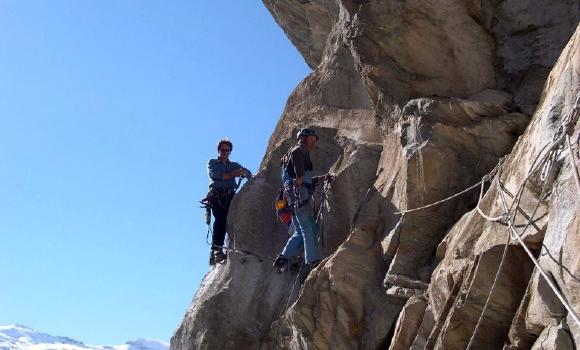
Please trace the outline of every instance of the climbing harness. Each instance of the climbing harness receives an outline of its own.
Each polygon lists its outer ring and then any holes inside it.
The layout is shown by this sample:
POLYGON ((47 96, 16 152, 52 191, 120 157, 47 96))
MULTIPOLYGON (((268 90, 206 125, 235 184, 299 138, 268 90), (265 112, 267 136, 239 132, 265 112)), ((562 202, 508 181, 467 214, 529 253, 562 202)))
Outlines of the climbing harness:
MULTIPOLYGON (((240 176, 234 188, 224 191, 220 191, 215 189, 213 185, 209 185, 209 190, 205 197, 199 201, 200 207, 201 208, 205 209, 204 215, 205 223, 207 227, 206 236, 206 244, 212 246, 212 248, 220 248, 224 249, 224 247, 213 245, 210 241, 210 236, 213 236, 213 231, 211 225, 211 211, 212 207, 217 205, 224 209, 229 205, 235 194, 235 193, 240 186, 243 179, 250 179, 251 175, 249 176, 240 176)), ((235 246, 235 240, 234 242, 234 248, 235 246)))
MULTIPOLYGON (((319 183, 314 184, 304 183, 299 187, 294 186, 292 187, 285 187, 279 188, 276 196, 273 202, 273 206, 275 210, 277 219, 278 220, 288 225, 291 223, 291 218, 296 212, 296 211, 309 203, 311 198, 314 198, 314 195, 322 193, 325 200, 327 192, 330 190, 330 184, 334 179, 333 175, 328 174, 321 183, 323 183, 325 190, 321 192, 316 190, 319 184, 319 183), (308 196, 306 199, 302 200, 300 193, 300 189, 302 186, 308 189, 308 196), (293 201, 291 199, 290 193, 292 193, 295 200, 293 201)), ((312 216, 318 218, 320 211, 317 215, 316 211, 312 216)))
POLYGON ((206 197, 199 201, 201 208, 205 208, 205 222, 207 227, 206 236, 206 243, 210 245, 209 238, 211 236, 213 236, 213 231, 211 227, 211 209, 216 206, 218 206, 224 209, 228 206, 232 199, 235 193, 235 190, 232 190, 224 192, 220 192, 216 190, 210 186, 210 190, 206 196, 206 197))
POLYGON ((294 210, 293 215, 295 215, 299 208, 300 208, 307 203, 302 203, 302 200, 300 194, 300 189, 302 189, 298 186, 294 186, 293 191, 294 189, 294 194, 295 198, 294 203, 294 210))

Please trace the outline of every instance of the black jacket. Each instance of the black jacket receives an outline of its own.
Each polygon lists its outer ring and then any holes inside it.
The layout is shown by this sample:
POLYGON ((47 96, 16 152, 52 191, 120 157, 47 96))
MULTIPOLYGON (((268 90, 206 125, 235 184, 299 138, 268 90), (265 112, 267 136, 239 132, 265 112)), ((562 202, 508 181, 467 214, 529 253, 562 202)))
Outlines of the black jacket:
POLYGON ((298 143, 290 149, 282 159, 282 166, 286 169, 290 176, 295 178, 300 177, 304 175, 305 171, 313 171, 313 166, 312 162, 310 158, 310 152, 306 148, 304 144, 298 143))

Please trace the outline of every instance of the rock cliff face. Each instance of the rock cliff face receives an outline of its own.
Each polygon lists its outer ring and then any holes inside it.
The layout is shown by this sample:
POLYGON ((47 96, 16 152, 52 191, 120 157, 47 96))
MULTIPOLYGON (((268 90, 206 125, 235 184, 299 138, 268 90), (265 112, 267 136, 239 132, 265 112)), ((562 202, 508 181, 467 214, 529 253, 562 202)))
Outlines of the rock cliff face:
POLYGON ((264 0, 265 5, 313 70, 292 93, 270 141, 258 174, 235 197, 228 220, 232 250, 225 264, 210 268, 170 343, 172 350, 214 349, 464 349, 560 349, 574 349, 580 347, 580 327, 555 294, 526 251, 525 246, 576 313, 580 313, 580 237, 579 233, 580 191, 574 177, 574 160, 578 163, 580 75, 580 5, 579 1, 516 0, 494 1, 451 0, 431 1, 264 0), (271 205, 279 183, 279 159, 295 141, 293 136, 301 126, 315 127, 321 138, 312 155, 316 172, 336 175, 318 227, 325 260, 311 272, 306 268, 280 274, 270 266, 289 236, 285 225, 276 222, 271 205))

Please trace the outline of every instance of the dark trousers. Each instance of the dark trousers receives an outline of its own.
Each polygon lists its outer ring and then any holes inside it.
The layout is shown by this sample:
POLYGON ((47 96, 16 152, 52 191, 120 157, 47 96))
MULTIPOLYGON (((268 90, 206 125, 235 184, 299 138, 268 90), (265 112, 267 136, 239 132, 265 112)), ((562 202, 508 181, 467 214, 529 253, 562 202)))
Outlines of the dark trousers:
POLYGON ((223 247, 226 233, 226 227, 227 217, 231 200, 230 195, 225 197, 219 198, 212 204, 212 213, 214 217, 213 229, 212 240, 212 248, 217 247, 215 246, 223 247))

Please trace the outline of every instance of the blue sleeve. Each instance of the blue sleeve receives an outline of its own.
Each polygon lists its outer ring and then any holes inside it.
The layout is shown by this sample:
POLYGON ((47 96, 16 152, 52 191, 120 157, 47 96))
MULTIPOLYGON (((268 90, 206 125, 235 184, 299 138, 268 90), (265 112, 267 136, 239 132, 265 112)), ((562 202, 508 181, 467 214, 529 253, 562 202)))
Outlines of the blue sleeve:
POLYGON ((243 169, 249 173, 249 174, 251 178, 252 174, 250 170, 244 167, 240 164, 236 162, 232 162, 232 166, 233 170, 240 169, 240 168, 243 169))
POLYGON ((214 159, 210 159, 208 162, 208 175, 210 179, 214 181, 218 181, 222 179, 223 173, 224 172, 220 169, 218 161, 214 159))

